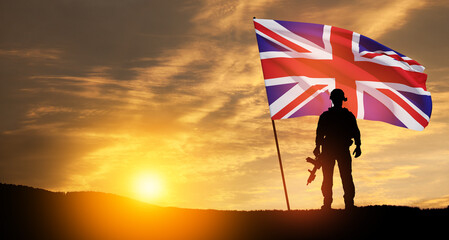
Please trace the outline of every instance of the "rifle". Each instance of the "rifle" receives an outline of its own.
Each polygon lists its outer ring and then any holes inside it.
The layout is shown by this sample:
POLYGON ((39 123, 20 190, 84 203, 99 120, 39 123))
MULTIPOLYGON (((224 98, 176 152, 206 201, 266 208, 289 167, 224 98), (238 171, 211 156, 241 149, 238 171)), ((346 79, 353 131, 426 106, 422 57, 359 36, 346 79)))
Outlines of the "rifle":
POLYGON ((312 170, 308 170, 310 173, 310 175, 307 181, 307 183, 306 185, 310 184, 315 178, 316 176, 316 171, 321 168, 321 159, 320 161, 319 156, 316 156, 315 160, 309 157, 306 158, 306 161, 314 165, 314 168, 312 170))

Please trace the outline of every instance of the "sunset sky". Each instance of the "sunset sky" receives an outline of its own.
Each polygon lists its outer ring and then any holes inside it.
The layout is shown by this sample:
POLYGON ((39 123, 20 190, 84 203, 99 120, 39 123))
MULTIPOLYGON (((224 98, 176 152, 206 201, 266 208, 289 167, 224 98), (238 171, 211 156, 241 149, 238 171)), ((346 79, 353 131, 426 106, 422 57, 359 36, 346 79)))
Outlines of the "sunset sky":
MULTIPOLYGON (((192 208, 237 209, 286 209, 284 196, 252 17, 333 25, 360 33, 410 57, 426 67, 427 85, 433 99, 433 110, 429 126, 423 131, 414 131, 379 122, 358 120, 362 136, 362 156, 353 161, 353 174, 356 187, 355 205, 390 204, 426 207, 445 207, 449 205, 449 37, 449 2, 441 0, 378 0, 348 1, 344 0, 276 1, 184 0, 152 1, 136 0, 30 1, 0 1, 0 182, 33 186, 54 191, 99 191, 117 194, 159 205, 192 208)), ((309 165, 304 159, 312 154, 318 116, 309 116, 276 121, 291 207, 295 209, 319 208, 322 203, 320 173, 311 185, 306 186, 309 165)), ((341 182, 336 168, 334 179, 334 207, 343 207, 341 182)))

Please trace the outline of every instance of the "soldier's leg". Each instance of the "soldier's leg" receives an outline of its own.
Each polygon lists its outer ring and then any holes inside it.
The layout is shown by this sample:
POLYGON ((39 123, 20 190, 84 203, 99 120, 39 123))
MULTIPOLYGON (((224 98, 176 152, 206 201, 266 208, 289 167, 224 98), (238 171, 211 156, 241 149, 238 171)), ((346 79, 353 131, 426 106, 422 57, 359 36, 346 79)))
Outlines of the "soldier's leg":
POLYGON ((352 159, 350 154, 349 149, 347 151, 343 152, 342 153, 337 160, 339 169, 340 175, 342 182, 344 193, 344 198, 346 207, 354 207, 355 188, 352 175, 352 159))
POLYGON ((322 165, 323 179, 321 190, 324 198, 323 203, 323 208, 330 208, 331 205, 333 200, 332 196, 333 176, 335 161, 334 159, 323 159, 322 165))

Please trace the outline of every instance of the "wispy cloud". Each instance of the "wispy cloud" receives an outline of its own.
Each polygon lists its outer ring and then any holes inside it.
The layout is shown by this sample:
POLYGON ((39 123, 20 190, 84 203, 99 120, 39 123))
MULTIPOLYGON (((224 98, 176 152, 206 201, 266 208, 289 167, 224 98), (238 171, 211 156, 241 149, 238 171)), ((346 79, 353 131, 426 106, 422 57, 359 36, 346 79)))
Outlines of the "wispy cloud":
POLYGON ((422 208, 447 208, 449 205, 448 206, 449 200, 449 195, 444 195, 446 196, 443 196, 431 199, 427 199, 416 202, 415 204, 422 208))
MULTIPOLYGON (((398 32, 410 23, 413 13, 434 8, 434 2, 418 1, 359 1, 357 5, 350 1, 203 1, 169 1, 163 2, 133 1, 125 4, 107 1, 77 3, 61 3, 67 11, 63 16, 46 2, 22 7, 20 12, 7 11, 6 19, 20 19, 14 27, 2 25, 6 32, 0 46, 0 59, 4 64, 0 93, 3 101, 13 107, 0 108, 9 117, 0 119, 0 155, 1 175, 6 180, 59 190, 99 190, 134 196, 129 189, 132 175, 143 170, 157 172, 166 180, 168 195, 159 204, 180 206, 235 209, 284 208, 283 192, 252 21, 252 17, 321 23, 351 29, 373 38, 386 37, 387 33, 398 32), (26 31, 36 25, 36 31, 26 31), (36 23, 31 24, 30 19, 36 19, 36 23)), ((435 106, 430 126, 424 132, 416 132, 370 121, 358 121, 362 131, 362 158, 354 160, 354 174, 358 188, 358 201, 369 204, 381 202, 413 204, 420 200, 447 195, 447 189, 438 190, 438 186, 449 186, 444 178, 440 182, 420 183, 434 173, 447 169, 447 107, 448 91, 441 88, 448 71, 441 67, 434 69, 426 66, 438 83, 430 86, 440 91, 432 94, 435 106), (416 189, 434 189, 425 195, 400 190, 412 182, 416 189), (439 165, 427 164, 434 159, 439 165)), ((319 182, 306 188, 307 166, 304 159, 313 149, 317 117, 305 117, 276 122, 288 185, 294 207, 306 208, 319 207, 321 200, 319 182)), ((413 50, 419 43, 408 43, 413 50)), ((336 195, 342 191, 337 183, 336 195)))
POLYGON ((350 1, 342 1, 334 3, 327 2, 320 5, 310 4, 305 4, 305 10, 302 15, 309 21, 323 24, 327 24, 349 29, 375 39, 380 37, 386 33, 399 29, 406 23, 410 17, 411 13, 415 10, 421 9, 427 5, 427 1, 411 0, 413 1, 401 0, 390 1, 384 0, 374 2, 369 0, 357 1, 357 5, 350 1))
POLYGON ((25 58, 37 60, 56 60, 60 59, 61 55, 61 50, 55 49, 41 49, 38 48, 34 49, 10 49, 6 50, 4 49, 0 49, 0 55, 3 56, 21 58, 25 58))

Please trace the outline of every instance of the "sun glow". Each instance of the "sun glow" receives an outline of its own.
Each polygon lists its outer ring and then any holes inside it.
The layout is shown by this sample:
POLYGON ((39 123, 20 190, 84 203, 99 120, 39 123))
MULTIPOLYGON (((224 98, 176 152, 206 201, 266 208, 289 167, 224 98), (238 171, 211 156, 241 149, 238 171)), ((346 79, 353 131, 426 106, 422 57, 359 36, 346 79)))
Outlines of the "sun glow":
POLYGON ((156 199, 160 197, 161 197, 163 191, 162 187, 163 185, 161 180, 159 176, 152 174, 146 173, 138 176, 135 181, 135 191, 138 199, 142 201, 148 202, 156 199))

